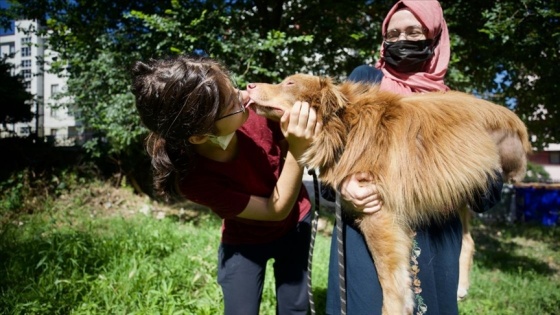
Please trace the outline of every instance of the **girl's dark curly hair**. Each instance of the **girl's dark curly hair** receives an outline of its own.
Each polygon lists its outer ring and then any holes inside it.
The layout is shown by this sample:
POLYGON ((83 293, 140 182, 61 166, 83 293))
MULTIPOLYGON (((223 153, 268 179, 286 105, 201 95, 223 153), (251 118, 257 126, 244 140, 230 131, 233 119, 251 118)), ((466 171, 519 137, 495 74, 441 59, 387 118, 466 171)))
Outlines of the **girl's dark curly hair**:
POLYGON ((157 194, 168 198, 174 191, 174 184, 176 176, 185 176, 193 166, 193 146, 187 139, 193 135, 211 134, 215 131, 214 122, 233 87, 227 70, 215 61, 202 57, 177 56, 164 59, 150 60, 146 63, 138 61, 132 67, 133 82, 132 91, 136 98, 136 106, 141 118, 142 123, 151 131, 146 140, 146 148, 151 158, 154 175, 154 187, 157 194))

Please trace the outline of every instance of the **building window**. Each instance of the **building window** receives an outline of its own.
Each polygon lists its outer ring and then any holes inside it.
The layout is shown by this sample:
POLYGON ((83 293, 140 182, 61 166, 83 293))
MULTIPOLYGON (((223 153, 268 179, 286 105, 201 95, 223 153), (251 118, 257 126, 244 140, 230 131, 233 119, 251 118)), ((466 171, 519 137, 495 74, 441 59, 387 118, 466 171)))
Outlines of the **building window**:
POLYGON ((21 71, 21 75, 22 74, 24 79, 31 79, 32 75, 31 70, 29 69, 25 69, 21 71))
POLYGON ((22 68, 31 68, 32 62, 30 59, 24 59, 21 64, 22 68))
POLYGON ((23 85, 25 89, 29 91, 30 89, 31 91, 31 81, 26 81, 22 83, 24 84, 23 85))
POLYGON ((550 163, 553 164, 560 164, 560 152, 550 152, 550 163))
POLYGON ((31 37, 23 37, 25 38, 21 38, 21 43, 23 47, 26 44, 30 44, 31 42, 31 37))
POLYGON ((58 131, 59 130, 55 128, 51 128, 50 130, 50 134, 51 136, 55 136, 56 138, 58 131))
POLYGON ((59 88, 59 84, 52 84, 51 87, 51 95, 54 96, 60 92, 59 88))
POLYGON ((78 136, 78 131, 77 127, 73 126, 69 126, 68 129, 68 136, 69 138, 73 138, 78 136))
POLYGON ((1 57, 7 58, 5 57, 12 58, 15 51, 15 47, 14 43, 1 43, 0 45, 1 57))
POLYGON ((31 127, 27 126, 23 126, 25 127, 20 127, 19 133, 22 135, 23 135, 27 136, 31 134, 31 127))
POLYGON ((31 48, 29 47, 22 47, 21 52, 21 56, 23 57, 27 57, 31 56, 31 48))

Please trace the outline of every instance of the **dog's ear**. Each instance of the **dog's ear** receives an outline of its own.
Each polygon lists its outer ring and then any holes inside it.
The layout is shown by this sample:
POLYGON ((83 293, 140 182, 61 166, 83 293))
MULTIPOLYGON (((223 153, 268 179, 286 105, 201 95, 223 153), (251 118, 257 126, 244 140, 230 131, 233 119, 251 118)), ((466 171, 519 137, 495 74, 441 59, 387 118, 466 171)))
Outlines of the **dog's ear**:
POLYGON ((321 77, 319 80, 319 86, 315 85, 314 94, 311 105, 312 107, 316 108, 318 118, 323 123, 323 131, 316 137, 311 146, 304 155, 302 159, 306 165, 323 170, 329 170, 329 174, 325 174, 321 173, 329 184, 338 184, 335 180, 337 175, 331 172, 335 167, 344 149, 348 132, 346 126, 342 120, 341 110, 345 108, 347 103, 346 98, 330 78, 321 77))
POLYGON ((319 111, 326 117, 333 115, 338 111, 346 106, 347 99, 333 82, 331 78, 325 77, 320 77, 320 85, 321 97, 319 107, 319 111))

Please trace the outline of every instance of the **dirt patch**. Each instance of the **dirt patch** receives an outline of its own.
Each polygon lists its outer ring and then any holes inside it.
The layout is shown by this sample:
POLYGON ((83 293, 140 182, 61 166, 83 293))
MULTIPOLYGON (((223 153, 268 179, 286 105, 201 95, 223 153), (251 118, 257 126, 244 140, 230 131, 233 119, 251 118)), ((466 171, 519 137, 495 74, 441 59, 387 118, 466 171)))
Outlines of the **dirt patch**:
POLYGON ((184 201, 171 204, 156 201, 150 198, 146 195, 140 195, 127 188, 116 188, 107 183, 91 185, 60 195, 58 203, 70 206, 79 203, 89 210, 92 217, 105 217, 118 216, 126 218, 139 214, 150 215, 157 219, 162 219, 166 217, 174 217, 181 221, 188 221, 193 220, 200 215, 210 213, 207 208, 188 201, 184 201))

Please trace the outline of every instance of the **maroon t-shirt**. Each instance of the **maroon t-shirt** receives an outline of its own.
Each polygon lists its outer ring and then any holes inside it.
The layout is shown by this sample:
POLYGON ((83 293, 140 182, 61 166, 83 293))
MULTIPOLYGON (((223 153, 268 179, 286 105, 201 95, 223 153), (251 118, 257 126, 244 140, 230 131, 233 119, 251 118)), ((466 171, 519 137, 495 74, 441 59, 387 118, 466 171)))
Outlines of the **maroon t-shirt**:
POLYGON ((256 244, 269 242, 279 238, 295 227, 298 222, 310 211, 311 205, 307 192, 303 184, 293 209, 285 220, 279 221, 261 221, 238 218, 237 215, 245 209, 249 201, 251 195, 269 197, 276 185, 283 163, 282 151, 279 143, 283 138, 278 122, 272 122, 250 111, 249 117, 245 124, 237 130, 238 144, 238 154, 236 158, 227 162, 217 162, 201 156, 196 157, 194 170, 179 182, 179 189, 183 196, 192 201, 208 207, 223 219, 222 228, 222 242, 228 244, 256 244))

